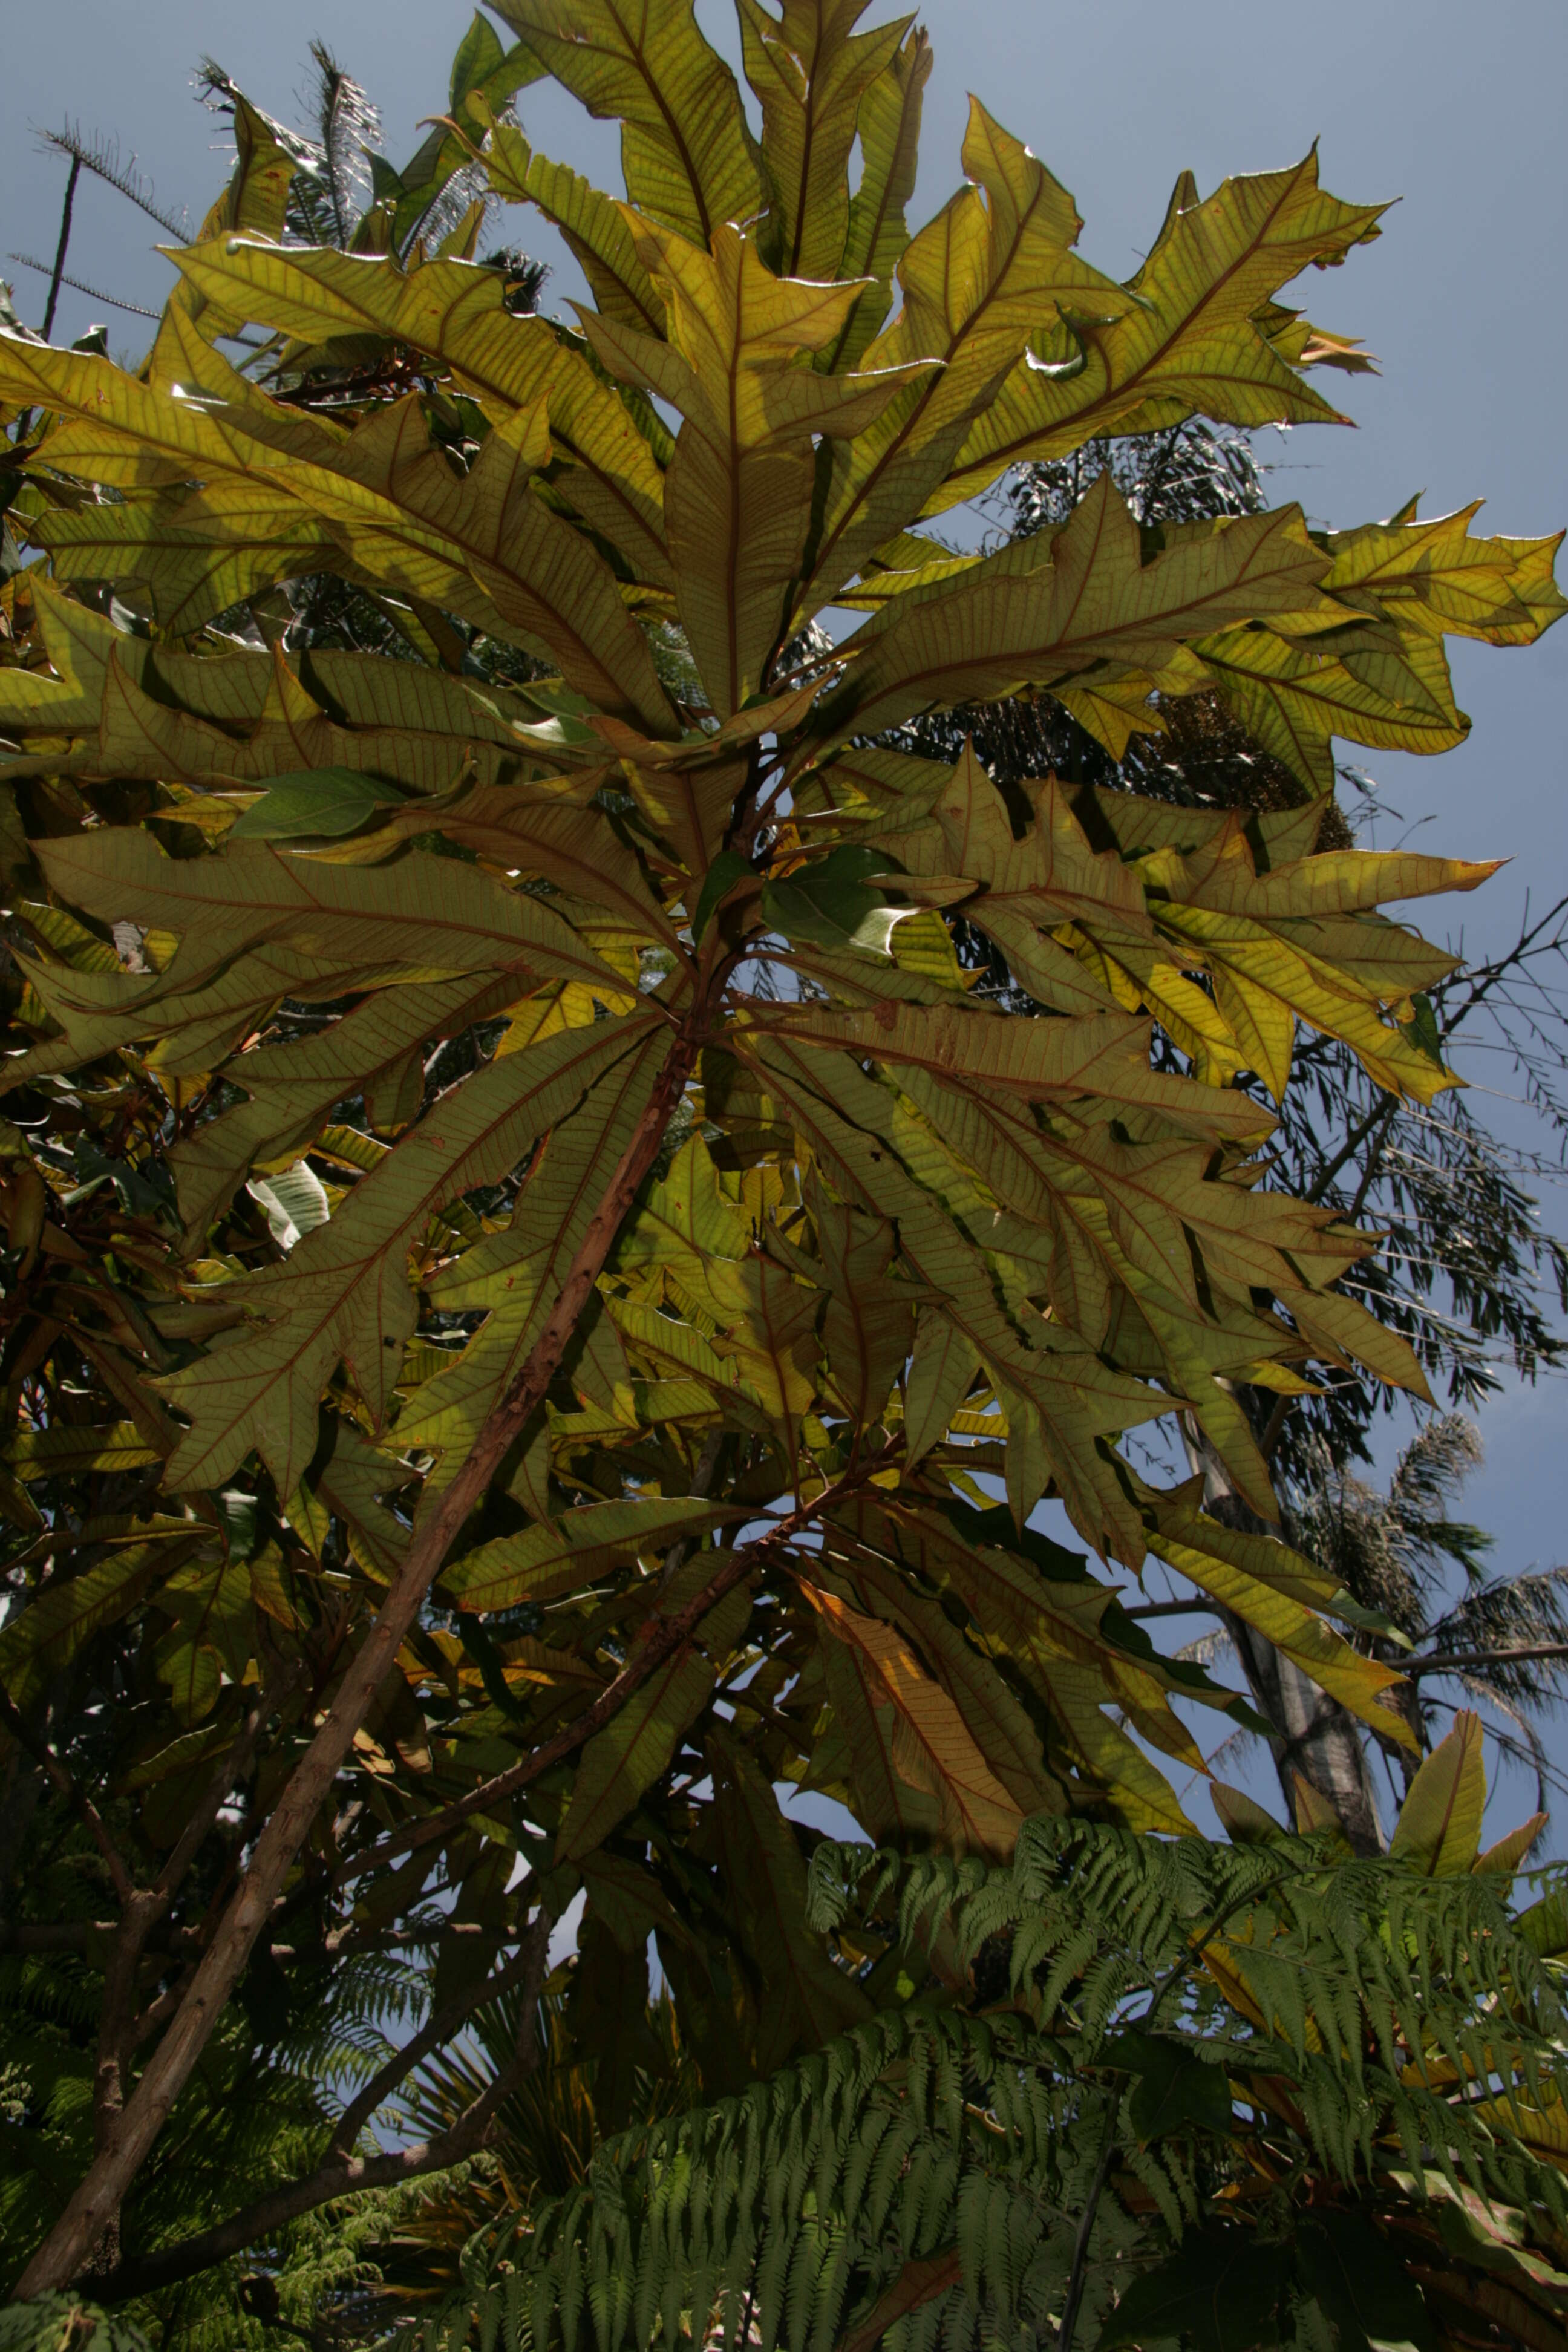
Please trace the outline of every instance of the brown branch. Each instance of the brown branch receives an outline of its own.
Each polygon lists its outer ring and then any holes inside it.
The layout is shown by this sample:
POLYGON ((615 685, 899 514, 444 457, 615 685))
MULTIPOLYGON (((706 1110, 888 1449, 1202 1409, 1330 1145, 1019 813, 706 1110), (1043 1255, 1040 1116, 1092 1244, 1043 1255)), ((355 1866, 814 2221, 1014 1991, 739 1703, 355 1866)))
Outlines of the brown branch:
POLYGON ((710 999, 706 992, 684 1019, 622 1158, 595 1211, 540 1339, 516 1378, 488 1417, 458 1473, 420 1520, 375 1620, 353 1658, 320 1727, 259 1836, 240 1883, 180 2006, 122 2112, 109 2147, 100 2152, 12 2291, 19 2299, 67 2286, 80 2270, 163 2128, 261 1933, 314 1820, 458 1534, 548 1390, 636 1193, 651 1168, 704 1041, 710 999))
POLYGON ((1297 1400, 1293 1394, 1284 1393, 1278 1397, 1259 1439, 1259 1449, 1266 1462, 1271 1461, 1289 1414, 1297 1400))
POLYGON ((542 1916, 539 1927, 524 1937, 511 1963, 458 1994, 432 2014, 424 2026, 389 2057, 345 2110, 331 2137, 326 2153, 328 2160, 348 2160, 362 2132, 389 2095, 423 2059, 445 2044, 476 2009, 510 1990, 513 1985, 530 1975, 536 1963, 535 1946, 541 1934, 547 1945, 552 1920, 542 1916))
POLYGON ((1400 1670, 1408 1678, 1428 1674, 1477 1670, 1497 1665, 1547 1660, 1568 1660, 1568 1643, 1557 1642, 1489 1650, 1433 1654, 1403 1662, 1400 1670))
MULTIPOLYGON (((213 1826, 223 1801, 248 1769, 273 1709, 303 1675, 303 1661, 297 1658, 279 1666, 253 1702, 216 1771, 210 1778, 153 1888, 134 1890, 127 1899, 104 1964, 94 2077, 95 2149, 101 2152, 111 2145, 124 2108, 127 2082, 134 2053, 177 2013, 195 1972, 195 1957, 153 2000, 139 2008, 139 1986, 150 1936, 166 1916, 180 1885, 213 1826)), ((118 2211, 110 2218, 94 2255, 97 2267, 118 2264, 118 2211)))
MULTIPOLYGON (((541 1912, 513 1963, 461 2001, 450 2003, 363 2092, 332 2136, 331 2151, 336 2157, 308 2178, 276 2189, 200 2235, 121 2266, 94 2287, 98 2295, 118 2301, 148 2294, 189 2278, 328 2202, 378 2188, 396 2186, 461 2162, 481 2147, 502 2105, 538 2064, 539 2046, 535 2021, 552 1921, 541 1912), (451 2018, 453 2030, 472 2010, 521 1980, 525 1989, 517 2045, 511 2059, 451 2127, 433 2139, 365 2158, 338 2153, 347 2125, 395 2063, 405 2060, 389 2089, 436 2043, 426 2039, 437 2024, 451 2018)), ((374 2107, 359 2116, 356 2132, 374 2107)))
POLYGON ((193 1969, 188 1966, 173 1985, 169 1986, 135 2016, 129 2030, 129 2047, 133 2053, 160 2029, 175 2011, 187 1988, 193 1969))

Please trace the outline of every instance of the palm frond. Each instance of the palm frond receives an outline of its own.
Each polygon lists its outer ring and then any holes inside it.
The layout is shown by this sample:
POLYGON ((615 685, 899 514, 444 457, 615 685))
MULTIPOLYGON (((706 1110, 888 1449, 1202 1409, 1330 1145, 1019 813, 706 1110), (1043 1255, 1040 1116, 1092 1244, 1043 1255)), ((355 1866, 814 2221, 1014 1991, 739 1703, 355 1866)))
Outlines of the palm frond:
POLYGON ((332 242, 346 246, 368 196, 370 183, 367 152, 381 146, 381 112, 363 89, 338 62, 325 42, 318 38, 311 41, 310 53, 314 79, 301 100, 314 126, 314 142, 322 160, 324 194, 331 215, 332 242))
POLYGON ((122 160, 119 142, 100 133, 84 134, 78 124, 68 121, 58 131, 40 130, 37 134, 45 150, 63 154, 122 194, 174 239, 187 243, 192 233, 188 215, 182 207, 177 213, 160 204, 153 182, 138 169, 135 154, 122 160))

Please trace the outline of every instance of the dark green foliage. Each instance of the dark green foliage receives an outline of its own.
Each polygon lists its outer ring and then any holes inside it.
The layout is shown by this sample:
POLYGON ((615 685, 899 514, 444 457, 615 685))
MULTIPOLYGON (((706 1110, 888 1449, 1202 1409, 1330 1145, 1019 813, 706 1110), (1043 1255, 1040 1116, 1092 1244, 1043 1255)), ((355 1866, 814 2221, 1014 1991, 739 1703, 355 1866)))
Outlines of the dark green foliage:
POLYGON ((612 2347, 700 2336, 710 2309, 721 2337, 813 2352, 871 2338, 880 2311, 899 2348, 1026 2341, 1055 2327, 1085 2223, 1087 2323, 1114 2309, 1102 2346, 1188 2333, 1202 2352, 1296 2340, 1309 2305, 1349 2344, 1428 2339, 1418 2288, 1392 2259, 1368 2277, 1374 2216, 1419 2231, 1438 2202, 1479 2193, 1550 2237, 1568 2213, 1561 2176, 1518 2140, 1506 2144, 1454 2085, 1491 2077, 1531 2111, 1555 2096, 1557 1994, 1501 1898, 1502 1881, 1462 1874, 1432 1880, 1405 1862, 1349 1860, 1319 1836, 1225 1848, 1034 1819, 1009 1869, 820 1843, 810 1874, 816 1918, 838 1932, 897 1917, 909 1999, 742 2095, 603 2143, 582 2185, 476 2240, 456 2302, 416 2336, 427 2347, 483 2344, 612 2347), (963 1998, 966 1968, 1001 1948, 1010 1990, 978 2015, 963 1998), (894 2319, 900 2281, 914 2281, 919 2308, 894 2319))
POLYGON ((138 2327, 121 2316, 108 2315, 96 2305, 70 2294, 49 2294, 0 2311, 0 2352, 149 2352, 147 2338, 138 2327))

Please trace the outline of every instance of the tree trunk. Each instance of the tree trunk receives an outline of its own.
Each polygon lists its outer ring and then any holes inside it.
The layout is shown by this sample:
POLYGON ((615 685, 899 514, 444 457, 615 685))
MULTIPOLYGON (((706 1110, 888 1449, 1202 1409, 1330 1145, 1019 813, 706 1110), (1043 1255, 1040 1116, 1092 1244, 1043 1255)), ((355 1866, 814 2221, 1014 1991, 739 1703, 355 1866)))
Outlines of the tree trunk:
MULTIPOLYGON (((1297 1773, 1332 1806, 1357 1853, 1374 1854, 1384 1850, 1367 1755, 1354 1718, 1253 1628, 1229 1612, 1224 1612, 1226 1623, 1260 1709, 1278 1728, 1269 1745, 1289 1817, 1298 1828, 1297 1773)), ((1214 1517, 1250 1532, 1265 1532, 1254 1515, 1228 1496, 1208 1506, 1214 1517)))
MULTIPOLYGON (((1289 1822, 1300 1829, 1297 1773, 1333 1808, 1355 1853, 1378 1854, 1384 1846, 1367 1754, 1355 1718, 1253 1627, 1229 1611, 1221 1612, 1260 1710, 1277 1728, 1269 1745, 1289 1822)), ((1233 1490, 1226 1473, 1196 1426, 1183 1417, 1189 1455, 1205 1478, 1205 1509, 1221 1523, 1245 1533, 1268 1536, 1276 1533, 1233 1490)))

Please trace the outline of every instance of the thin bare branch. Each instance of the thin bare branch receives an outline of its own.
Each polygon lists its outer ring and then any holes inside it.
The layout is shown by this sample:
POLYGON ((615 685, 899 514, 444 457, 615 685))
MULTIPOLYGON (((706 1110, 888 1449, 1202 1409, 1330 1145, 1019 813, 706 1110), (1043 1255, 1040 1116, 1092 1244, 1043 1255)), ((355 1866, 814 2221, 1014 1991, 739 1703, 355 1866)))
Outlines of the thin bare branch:
POLYGON ((59 131, 39 130, 37 134, 47 148, 68 156, 79 168, 87 170, 122 194, 182 245, 189 240, 191 231, 188 215, 168 211, 158 203, 152 183, 137 169, 135 154, 122 163, 117 141, 110 141, 100 134, 85 138, 79 126, 67 122, 59 131))

